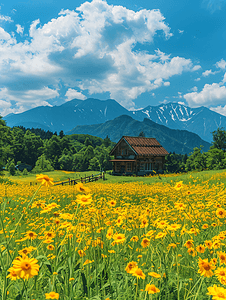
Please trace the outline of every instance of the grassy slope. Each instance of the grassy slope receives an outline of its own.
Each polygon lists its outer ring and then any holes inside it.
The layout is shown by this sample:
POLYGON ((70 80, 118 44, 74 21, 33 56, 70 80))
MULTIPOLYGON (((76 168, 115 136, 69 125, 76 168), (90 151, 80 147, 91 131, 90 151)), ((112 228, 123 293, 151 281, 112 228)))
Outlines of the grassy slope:
MULTIPOLYGON (((226 183, 226 173, 225 175, 226 170, 212 170, 210 171, 194 172, 178 174, 159 175, 148 177, 141 177, 119 176, 114 176, 107 174, 105 175, 106 181, 103 183, 113 183, 136 182, 134 181, 142 182, 148 184, 153 184, 157 182, 167 183, 174 182, 183 181, 185 185, 195 180, 199 183, 209 180, 214 180, 213 175, 222 173, 221 183, 222 182, 226 183)), ((98 174, 99 173, 94 171, 80 172, 75 172, 55 171, 44 173, 55 180, 53 181, 65 181, 69 179, 67 178, 74 179, 79 179, 82 177, 98 174)), ((26 176, 10 176, 8 172, 5 172, 4 178, 7 178, 12 181, 32 182, 36 182, 36 174, 30 174, 26 176)))

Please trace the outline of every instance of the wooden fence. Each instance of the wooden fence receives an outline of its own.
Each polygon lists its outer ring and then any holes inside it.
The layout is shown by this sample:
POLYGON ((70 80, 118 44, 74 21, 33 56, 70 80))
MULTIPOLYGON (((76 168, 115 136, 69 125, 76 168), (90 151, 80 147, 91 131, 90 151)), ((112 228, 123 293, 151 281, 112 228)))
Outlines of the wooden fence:
POLYGON ((54 181, 54 185, 67 185, 65 184, 71 185, 75 185, 79 182, 84 183, 93 182, 98 180, 101 179, 105 180, 105 174, 106 173, 102 172, 101 173, 93 175, 93 174, 90 176, 82 177, 79 179, 73 179, 67 178, 69 179, 65 181, 55 182, 54 181))

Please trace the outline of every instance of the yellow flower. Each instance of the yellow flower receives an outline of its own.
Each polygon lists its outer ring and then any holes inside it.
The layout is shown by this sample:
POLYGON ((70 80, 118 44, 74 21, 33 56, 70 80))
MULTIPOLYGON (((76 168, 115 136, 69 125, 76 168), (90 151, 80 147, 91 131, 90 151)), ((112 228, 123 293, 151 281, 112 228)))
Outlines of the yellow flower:
POLYGON ((206 252, 205 251, 205 246, 201 244, 196 247, 197 252, 202 253, 206 252))
POLYGON ((19 279, 18 275, 13 267, 12 267, 8 269, 8 273, 9 271, 10 273, 7 277, 7 278, 11 278, 9 279, 14 280, 19 279))
POLYGON ((17 274, 19 278, 26 279, 32 278, 33 276, 38 275, 39 267, 38 263, 37 265, 38 260, 33 258, 31 258, 31 259, 26 256, 22 256, 24 257, 18 257, 12 262, 13 266, 13 268, 17 274))
POLYGON ((183 181, 179 181, 179 183, 178 181, 174 187, 174 189, 179 190, 183 187, 183 181))
POLYGON ((226 211, 222 208, 218 208, 216 212, 217 217, 221 218, 225 218, 226 216, 226 211))
POLYGON ((160 292, 160 290, 156 287, 154 286, 156 285, 150 284, 152 285, 148 284, 147 283, 145 290, 146 292, 147 290, 148 294, 154 294, 160 292))
POLYGON ((226 253, 221 251, 217 252, 217 253, 220 260, 220 264, 226 264, 226 253))
POLYGON ((87 194, 89 195, 78 195, 76 200, 78 204, 85 205, 87 205, 91 203, 92 202, 92 198, 91 194, 87 194))
POLYGON ((69 278, 69 282, 75 280, 74 278, 69 278))
POLYGON ((216 270, 215 269, 215 274, 217 278, 220 282, 221 284, 225 285, 226 283, 226 268, 221 267, 219 268, 216 270))
POLYGON ((84 186, 83 183, 77 183, 76 186, 77 191, 81 192, 86 194, 87 192, 87 194, 90 193, 90 189, 89 188, 84 186))
POLYGON ((132 261, 128 263, 126 268, 125 269, 126 272, 128 273, 132 273, 135 268, 137 268, 137 262, 132 261))
POLYGON ((150 272, 147 274, 155 278, 161 278, 161 275, 157 273, 153 272, 150 272))
POLYGON ((186 207, 186 205, 182 203, 178 202, 175 203, 175 208, 179 210, 184 210, 186 207))
POLYGON ((130 240, 130 241, 135 242, 137 242, 139 240, 138 236, 133 236, 130 240))
POLYGON ((29 239, 34 240, 37 236, 37 234, 36 233, 32 231, 28 231, 27 233, 26 231, 26 237, 25 235, 26 239, 29 239))
POLYGON ((187 251, 189 254, 190 255, 194 257, 195 257, 197 253, 193 247, 190 247, 187 251))
POLYGON ((93 262, 94 262, 94 260, 90 260, 88 259, 83 263, 83 267, 84 266, 93 262))
POLYGON ((45 293, 46 300, 47 299, 59 299, 59 294, 54 292, 49 292, 51 293, 45 293))
POLYGON ((146 276, 145 275, 141 269, 137 267, 137 268, 132 269, 131 274, 132 272, 132 276, 136 276, 139 280, 140 278, 145 279, 146 276))
POLYGON ((113 234, 113 230, 110 226, 107 231, 106 237, 108 237, 106 238, 110 240, 112 238, 113 234))
POLYGON ((52 249, 53 251, 55 247, 53 246, 55 245, 50 244, 47 246, 47 249, 52 251, 52 249))
POLYGON ((82 257, 86 255, 85 251, 81 250, 78 250, 78 255, 79 253, 80 257, 82 257))
POLYGON ((194 246, 193 244, 193 240, 188 240, 184 245, 185 247, 190 248, 194 246))
POLYGON ((141 243, 141 246, 144 248, 149 246, 150 242, 150 240, 146 238, 144 238, 141 243))
POLYGON ((198 274, 199 272, 202 276, 207 277, 211 277, 213 274, 212 270, 215 269, 215 266, 214 266, 212 261, 208 262, 208 259, 206 259, 202 260, 199 256, 199 260, 198 264, 199 266, 198 274))
POLYGON ((48 187, 52 185, 54 185, 53 180, 53 178, 49 178, 47 175, 39 174, 40 175, 36 175, 36 180, 40 182, 41 182, 41 184, 48 187))
POLYGON ((117 244, 121 244, 125 242, 126 239, 124 234, 118 233, 117 233, 113 235, 114 242, 117 244))
POLYGON ((226 299, 226 289, 222 288, 224 287, 219 287, 215 285, 211 287, 208 287, 208 291, 207 295, 211 295, 213 296, 212 299, 215 300, 219 300, 226 299))

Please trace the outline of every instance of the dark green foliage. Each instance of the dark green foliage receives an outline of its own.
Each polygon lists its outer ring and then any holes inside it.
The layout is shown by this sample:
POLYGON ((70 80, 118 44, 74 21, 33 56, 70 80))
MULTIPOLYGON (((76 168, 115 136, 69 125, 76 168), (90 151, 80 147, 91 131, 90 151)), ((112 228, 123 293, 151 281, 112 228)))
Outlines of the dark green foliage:
POLYGON ((8 170, 10 174, 11 175, 13 175, 11 176, 15 175, 16 171, 15 170, 15 164, 13 160, 11 161, 10 162, 8 166, 8 170))
POLYGON ((67 136, 61 130, 58 136, 54 133, 40 129, 27 129, 21 126, 11 128, 6 126, 5 122, 0 118, 0 173, 3 167, 5 167, 11 172, 11 174, 15 173, 15 163, 29 165, 33 168, 32 172, 38 173, 55 169, 59 169, 71 171, 102 170, 111 169, 112 165, 108 160, 110 159, 109 154, 114 144, 108 137, 104 139, 88 135, 79 135, 79 134, 67 136))
POLYGON ((187 159, 187 154, 184 155, 180 154, 170 153, 170 154, 166 156, 165 167, 166 174, 167 173, 175 173, 184 172, 185 170, 185 166, 187 159))
MULTIPOLYGON (((28 130, 32 133, 34 133, 36 136, 40 136, 41 139, 49 139, 53 136, 53 132, 49 131, 50 130, 46 131, 40 128, 33 128, 29 129, 22 126, 18 126, 16 127, 12 127, 14 128, 12 129, 17 128, 21 129, 24 133, 28 130)), ((56 135, 58 134, 56 133, 55 133, 56 135)))
POLYGON ((42 154, 38 159, 36 162, 34 169, 33 168, 32 173, 38 173, 42 172, 53 171, 54 169, 51 164, 50 161, 47 160, 44 154, 42 154))
POLYGON ((213 146, 212 146, 213 148, 222 149, 225 153, 226 149, 226 131, 222 128, 218 128, 217 130, 212 132, 213 138, 213 143, 212 141, 213 146))

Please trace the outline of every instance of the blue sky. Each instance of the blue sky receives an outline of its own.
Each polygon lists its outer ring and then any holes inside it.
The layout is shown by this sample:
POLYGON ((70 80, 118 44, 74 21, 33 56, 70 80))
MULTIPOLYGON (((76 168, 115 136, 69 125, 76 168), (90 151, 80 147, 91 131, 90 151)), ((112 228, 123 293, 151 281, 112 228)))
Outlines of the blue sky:
POLYGON ((91 1, 25 0, 16 1, 12 0, 0 2, 0 114, 4 116, 10 113, 18 113, 42 105, 58 105, 75 98, 84 100, 89 97, 100 99, 114 99, 128 109, 137 109, 169 102, 180 102, 191 107, 205 106, 219 113, 226 115, 226 0, 192 0, 188 1, 174 0, 129 0, 116 0, 112 1, 96 0, 91 1))

